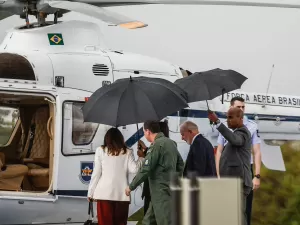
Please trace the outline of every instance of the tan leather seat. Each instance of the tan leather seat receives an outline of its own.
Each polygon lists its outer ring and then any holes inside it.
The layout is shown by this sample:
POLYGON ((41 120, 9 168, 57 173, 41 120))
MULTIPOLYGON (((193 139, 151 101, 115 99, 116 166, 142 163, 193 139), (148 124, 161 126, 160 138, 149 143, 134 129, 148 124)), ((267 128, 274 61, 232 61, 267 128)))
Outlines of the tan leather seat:
POLYGON ((47 131, 47 124, 49 117, 49 110, 48 106, 43 106, 37 110, 33 116, 31 121, 31 125, 35 125, 35 129, 33 141, 30 140, 30 132, 27 139, 24 153, 23 157, 23 162, 27 165, 29 169, 28 174, 28 178, 30 182, 35 189, 39 189, 46 190, 49 186, 49 158, 50 140, 47 131), (30 141, 32 147, 30 149, 30 141))
POLYGON ((14 164, 5 166, 5 156, 1 151, 0 156, 0 190, 13 191, 20 191, 21 189, 22 182, 24 178, 25 174, 26 176, 28 172, 28 167, 24 165, 20 164, 14 164))

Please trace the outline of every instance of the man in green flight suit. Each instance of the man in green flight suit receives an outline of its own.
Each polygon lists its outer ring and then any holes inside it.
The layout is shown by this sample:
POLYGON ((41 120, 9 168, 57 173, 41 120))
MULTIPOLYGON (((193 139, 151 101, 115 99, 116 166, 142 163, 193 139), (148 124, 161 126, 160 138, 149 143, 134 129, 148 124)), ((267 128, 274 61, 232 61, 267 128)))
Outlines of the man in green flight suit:
POLYGON ((136 175, 130 185, 126 188, 125 193, 129 196, 131 191, 135 190, 135 189, 148 178, 150 190, 151 200, 148 209, 142 223, 144 225, 171 225, 171 196, 170 183, 171 173, 176 172, 182 174, 184 166, 183 160, 178 150, 175 142, 165 136, 160 130, 159 121, 148 121, 144 123, 144 136, 151 144, 149 148, 142 167, 136 175))

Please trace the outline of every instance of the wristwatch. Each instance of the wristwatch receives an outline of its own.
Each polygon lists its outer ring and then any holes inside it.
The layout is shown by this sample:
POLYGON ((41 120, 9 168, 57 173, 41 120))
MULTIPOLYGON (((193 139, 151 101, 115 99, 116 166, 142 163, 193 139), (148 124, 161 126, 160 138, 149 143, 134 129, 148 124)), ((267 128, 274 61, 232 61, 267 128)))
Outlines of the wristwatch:
POLYGON ((257 177, 255 178, 260 179, 261 175, 260 177, 260 174, 257 174, 253 177, 257 177))
POLYGON ((220 122, 219 118, 216 122, 213 123, 216 125, 218 125, 220 122))

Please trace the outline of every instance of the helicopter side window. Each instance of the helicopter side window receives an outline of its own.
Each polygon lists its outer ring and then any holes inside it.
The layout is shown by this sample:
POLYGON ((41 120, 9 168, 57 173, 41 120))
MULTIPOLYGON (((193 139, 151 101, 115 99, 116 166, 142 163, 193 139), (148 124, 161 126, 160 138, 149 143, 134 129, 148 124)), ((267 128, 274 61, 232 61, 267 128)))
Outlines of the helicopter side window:
POLYGON ((83 118, 83 114, 81 108, 83 107, 84 103, 73 103, 72 106, 72 141, 74 145, 87 145, 91 143, 97 131, 99 124, 84 122, 83 118))
POLYGON ((2 147, 8 145, 14 130, 19 118, 19 110, 16 108, 0 106, 0 147, 2 147))

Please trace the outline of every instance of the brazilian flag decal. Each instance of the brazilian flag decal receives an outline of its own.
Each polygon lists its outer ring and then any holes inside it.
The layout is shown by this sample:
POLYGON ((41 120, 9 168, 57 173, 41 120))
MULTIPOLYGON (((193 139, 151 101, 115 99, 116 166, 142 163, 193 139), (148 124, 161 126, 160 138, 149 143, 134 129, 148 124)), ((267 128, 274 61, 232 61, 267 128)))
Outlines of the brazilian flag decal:
POLYGON ((63 39, 62 34, 55 33, 57 34, 51 33, 53 34, 48 34, 48 38, 50 43, 50 45, 64 45, 64 43, 63 39))

